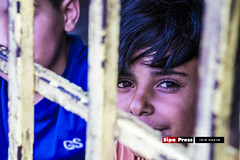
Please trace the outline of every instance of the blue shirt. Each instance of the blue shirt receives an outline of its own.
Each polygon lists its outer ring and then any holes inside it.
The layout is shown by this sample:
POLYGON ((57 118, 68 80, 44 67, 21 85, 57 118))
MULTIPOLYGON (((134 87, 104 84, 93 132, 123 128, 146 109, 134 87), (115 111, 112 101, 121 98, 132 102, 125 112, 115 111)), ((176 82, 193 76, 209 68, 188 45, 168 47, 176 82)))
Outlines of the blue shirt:
MULTIPOLYGON (((37 160, 62 159, 68 159, 75 160, 73 159, 83 160, 85 159, 86 133, 86 124, 85 120, 74 114, 66 110, 62 107, 55 103, 45 98, 35 105, 34 116, 35 114, 34 129, 34 145, 33 147, 34 151, 33 155, 33 159, 37 160)), ((83 44, 80 38, 76 36, 68 36, 68 41, 70 46, 69 51, 67 63, 65 70, 62 76, 74 83, 83 88, 83 90, 87 91, 88 63, 87 47, 83 45, 83 44)), ((0 137, 0 160, 7 160, 8 152, 8 105, 7 107, 8 99, 8 90, 7 83, 4 79, 0 78, 0 137)))

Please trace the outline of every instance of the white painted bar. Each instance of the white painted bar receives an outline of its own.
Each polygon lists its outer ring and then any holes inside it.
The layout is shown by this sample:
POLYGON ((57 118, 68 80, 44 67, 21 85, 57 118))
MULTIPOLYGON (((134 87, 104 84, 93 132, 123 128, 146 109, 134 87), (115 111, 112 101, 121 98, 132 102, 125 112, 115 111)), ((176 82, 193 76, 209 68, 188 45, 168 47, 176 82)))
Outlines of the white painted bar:
POLYGON ((90 22, 89 27, 89 92, 89 115, 87 139, 87 150, 86 159, 89 160, 112 160, 113 158, 114 141, 114 137, 113 133, 115 124, 116 116, 116 91, 118 70, 117 69, 118 54, 119 24, 119 10, 120 12, 119 0, 92 0, 90 4, 90 9, 89 18, 90 22))
POLYGON ((187 148, 182 145, 176 143, 172 144, 162 143, 162 134, 158 131, 153 129, 149 126, 140 121, 136 118, 123 111, 119 110, 118 111, 118 116, 116 129, 115 134, 119 141, 126 146, 140 154, 144 157, 149 160, 189 160, 188 155, 187 148))
POLYGON ((34 94, 34 78, 33 55, 33 16, 34 12, 33 5, 33 0, 22 0, 18 1, 14 0, 9 0, 9 59, 8 64, 9 96, 9 159, 28 160, 32 159, 33 155, 33 141, 34 133, 33 135, 34 125, 34 106, 33 102, 34 94))
MULTIPOLYGON (((66 79, 47 69, 38 64, 34 63, 35 73, 35 90, 42 95, 50 100, 55 102, 59 104, 65 108, 67 110, 78 115, 87 121, 88 119, 88 93, 84 91, 83 90, 83 89, 75 84, 70 82, 66 79)), ((0 54, 0 70, 7 74, 7 73, 8 63, 7 65, 8 56, 3 54, 0 54)))
POLYGON ((83 90, 83 89, 75 84, 70 82, 66 79, 47 69, 43 67, 38 64, 34 64, 35 68, 35 82, 36 88, 35 86, 36 91, 42 95, 50 100, 59 104, 65 108, 65 109, 74 113, 81 117, 87 121, 88 119, 88 93, 84 91, 83 90))
POLYGON ((231 101, 233 78, 233 67, 236 50, 237 34, 238 36, 237 29, 239 25, 239 0, 235 1, 227 0, 206 0, 205 5, 203 25, 203 30, 201 44, 201 55, 199 71, 200 73, 200 85, 198 105, 198 116, 195 136, 219 136, 224 137, 225 143, 223 144, 193 144, 192 149, 192 159, 201 160, 211 160, 209 159, 221 160, 228 159, 227 154, 228 135, 229 125, 228 123, 231 109, 231 101), (235 10, 231 20, 231 4, 235 10), (233 2, 237 3, 232 5, 233 2), (212 153, 213 157, 210 157, 212 153), (236 29, 231 29, 232 27, 236 29))

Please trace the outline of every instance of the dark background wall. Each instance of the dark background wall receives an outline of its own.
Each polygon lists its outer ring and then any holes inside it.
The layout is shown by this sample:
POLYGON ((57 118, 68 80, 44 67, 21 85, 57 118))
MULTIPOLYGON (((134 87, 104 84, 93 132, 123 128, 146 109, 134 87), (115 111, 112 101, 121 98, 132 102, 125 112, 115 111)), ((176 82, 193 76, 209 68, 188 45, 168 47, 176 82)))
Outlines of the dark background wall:
POLYGON ((80 0, 80 18, 77 25, 76 29, 69 33, 74 34, 76 34, 80 36, 85 44, 88 44, 88 14, 89 4, 89 0, 80 0))

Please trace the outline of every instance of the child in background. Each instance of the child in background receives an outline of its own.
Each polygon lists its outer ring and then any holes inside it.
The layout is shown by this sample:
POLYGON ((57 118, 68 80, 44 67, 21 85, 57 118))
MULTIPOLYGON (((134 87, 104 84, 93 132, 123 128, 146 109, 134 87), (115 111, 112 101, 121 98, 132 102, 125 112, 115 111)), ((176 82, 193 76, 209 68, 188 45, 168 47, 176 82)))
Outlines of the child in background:
MULTIPOLYGON (((198 79, 198 61, 201 19, 202 4, 202 0, 135 0, 131 1, 127 0, 122 0, 121 20, 119 58, 118 98, 117 102, 117 106, 121 109, 136 117, 153 128, 162 132, 164 136, 171 136, 175 137, 180 136, 187 137, 192 135, 195 123, 198 79)), ((115 160, 127 160, 144 159, 142 156, 132 151, 117 141, 114 146, 116 147, 115 160)))
MULTIPOLYGON (((68 32, 74 29, 79 18, 80 12, 79 0, 34 0, 34 7, 35 11, 34 16, 34 58, 35 62, 40 64, 83 88, 86 92, 87 86, 88 67, 87 48, 83 43, 79 37, 71 35, 67 35, 68 32)), ((35 93, 34 102, 35 103, 34 110, 35 121, 34 122, 34 134, 33 159, 38 160, 61 159, 72 159, 84 160, 85 154, 86 128, 86 121, 74 114, 65 110, 64 108, 55 103, 50 101, 37 93, 35 93)), ((7 75, 0 73, 0 140, 0 160, 8 160, 8 148, 9 144, 8 135, 8 88, 7 75)), ((8 46, 8 0, 1 0, 0 11, 0 45, 8 46)))

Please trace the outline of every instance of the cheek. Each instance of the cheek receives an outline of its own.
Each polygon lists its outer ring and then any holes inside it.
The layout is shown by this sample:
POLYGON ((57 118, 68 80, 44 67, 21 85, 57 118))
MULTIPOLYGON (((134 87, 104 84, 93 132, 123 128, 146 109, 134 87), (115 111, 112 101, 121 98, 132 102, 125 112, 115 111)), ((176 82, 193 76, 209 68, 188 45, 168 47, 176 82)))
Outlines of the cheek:
POLYGON ((45 68, 47 65, 47 61, 51 58, 49 53, 53 52, 52 51, 50 47, 51 46, 52 46, 51 42, 46 38, 46 35, 44 29, 37 29, 40 27, 35 27, 34 32, 34 56, 35 62, 40 64, 44 66, 45 68), (47 50, 48 54, 46 52, 47 50))
POLYGON ((196 107, 195 99, 197 98, 190 98, 188 95, 190 94, 184 94, 187 92, 182 92, 178 94, 169 95, 171 94, 165 95, 160 98, 158 97, 159 102, 155 102, 154 106, 158 106, 154 108, 156 109, 155 110, 158 115, 155 116, 160 117, 161 121, 161 122, 165 122, 170 125, 171 131, 170 135, 173 136, 181 136, 185 135, 186 136, 191 136, 195 121, 195 105, 196 107))
POLYGON ((130 96, 128 96, 125 94, 118 93, 117 96, 117 107, 127 112, 128 112, 130 103, 130 96))
POLYGON ((172 123, 173 121, 173 129, 174 135, 181 136, 189 136, 192 134, 195 122, 195 109, 196 105, 194 100, 184 100, 186 101, 179 102, 176 106, 175 112, 172 115, 173 118, 174 116, 172 123))
POLYGON ((47 18, 41 17, 36 17, 34 21, 34 40, 37 47, 40 48, 46 49, 46 47, 51 46, 54 41, 53 40, 53 30, 54 26, 52 24, 47 18))
MULTIPOLYGON (((45 41, 45 44, 47 39, 44 37, 46 37, 45 32, 47 26, 46 26, 42 20, 37 17, 36 17, 34 21, 34 57, 36 62, 39 63, 42 61, 40 60, 42 56, 40 55, 44 55, 43 52, 44 48, 46 50, 48 50, 47 45, 44 44, 45 41), (42 23, 44 24, 41 24, 42 23)), ((50 43, 49 45, 51 45, 50 43)))
POLYGON ((51 32, 51 26, 48 25, 50 24, 44 24, 45 22, 38 19, 36 19, 34 23, 34 56, 35 62, 40 64, 44 66, 45 67, 49 67, 49 66, 51 62, 55 57, 57 46, 56 47, 57 42, 58 41, 54 40, 53 32, 51 32), (39 24, 42 22, 43 22, 43 24, 39 24))

